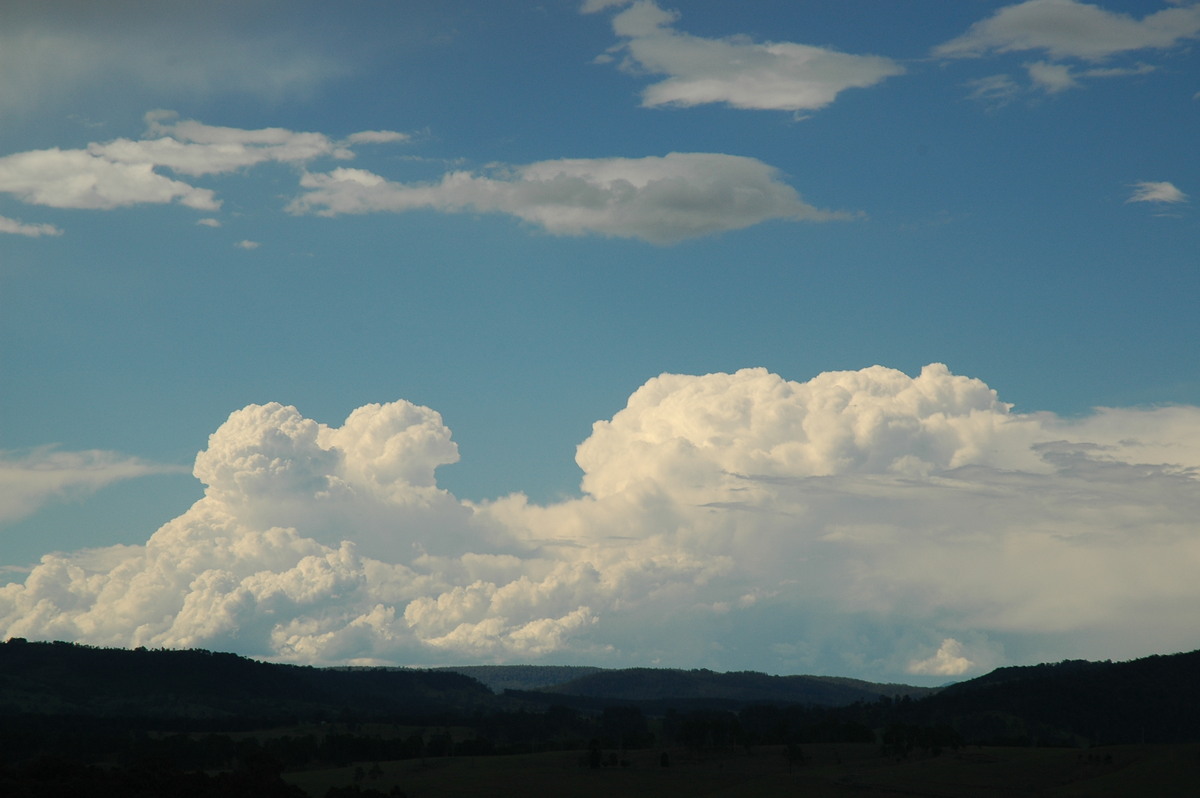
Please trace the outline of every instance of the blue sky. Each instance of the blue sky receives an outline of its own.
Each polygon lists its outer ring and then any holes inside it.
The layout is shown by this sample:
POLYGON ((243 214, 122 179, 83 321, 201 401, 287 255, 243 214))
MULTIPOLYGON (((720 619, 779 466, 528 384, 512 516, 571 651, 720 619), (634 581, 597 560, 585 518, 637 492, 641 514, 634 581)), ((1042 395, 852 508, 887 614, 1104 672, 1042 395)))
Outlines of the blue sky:
POLYGON ((757 669, 938 682, 1005 664, 1076 657, 1115 658, 1194 648, 1200 452, 1197 236, 1200 5, 1192 3, 972 2, 628 2, 82 3, 6 3, 0 21, 0 495, 0 623, 6 634, 122 645, 201 646, 290 661, 423 663, 532 661, 757 669))

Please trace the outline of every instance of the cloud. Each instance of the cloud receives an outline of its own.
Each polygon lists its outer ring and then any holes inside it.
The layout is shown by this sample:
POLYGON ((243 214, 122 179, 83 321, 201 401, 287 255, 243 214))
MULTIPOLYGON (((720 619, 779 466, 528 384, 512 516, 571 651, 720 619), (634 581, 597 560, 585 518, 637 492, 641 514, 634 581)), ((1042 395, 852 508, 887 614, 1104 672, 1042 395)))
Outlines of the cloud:
POLYGON ((612 7, 617 7, 626 5, 632 0, 585 0, 581 8, 581 14, 594 13, 612 7))
POLYGON ((192 120, 177 120, 171 111, 151 111, 146 116, 148 126, 147 137, 139 140, 119 139, 105 143, 92 143, 88 147, 89 154, 119 164, 148 164, 191 176, 232 172, 266 162, 302 164, 324 156, 345 160, 355 157, 346 145, 352 141, 360 143, 386 143, 406 140, 403 134, 385 131, 374 131, 353 135, 345 142, 336 141, 323 134, 270 128, 252 130, 208 125, 192 120))
POLYGON ((397 143, 409 141, 411 137, 407 134, 394 131, 389 131, 382 130, 378 131, 364 131, 352 134, 346 139, 346 143, 356 144, 397 143))
POLYGON ((1042 61, 1025 64, 1025 66, 1034 87, 1050 94, 1081 87, 1080 79, 1123 77, 1144 74, 1155 71, 1155 67, 1146 63, 1127 68, 1094 68, 1079 70, 1065 64, 1055 64, 1042 61))
MULTIPOLYGON (((726 484, 734 493, 743 491, 751 481, 781 477, 819 477, 845 473, 918 473, 951 468, 976 459, 981 451, 990 450, 996 424, 1007 422, 1006 410, 992 390, 979 381, 951 377, 944 367, 930 366, 915 381, 897 371, 877 367, 859 372, 829 372, 803 384, 788 383, 761 368, 700 378, 667 374, 651 380, 631 396, 628 405, 609 421, 595 423, 591 436, 581 445, 576 459, 584 470, 583 489, 598 498, 627 490, 636 485, 666 484, 676 487, 696 482, 706 494, 717 484, 726 484), (853 412, 847 412, 847 402, 856 402, 853 412)), ((1036 459, 1027 455, 1023 461, 1003 462, 1005 467, 1033 467, 1036 459)))
MULTIPOLYGON (((680 14, 666 11, 650 0, 639 0, 613 17, 614 32, 624 40, 610 52, 624 52, 626 71, 668 76, 644 90, 641 103, 648 108, 663 105, 684 107, 721 102, 736 108, 769 110, 808 111, 828 106, 845 89, 867 87, 905 71, 898 63, 884 57, 847 54, 829 49, 787 42, 756 43, 741 37, 710 39, 679 32, 672 27, 680 14)), ((584 13, 624 4, 592 0, 583 6, 584 13)))
MULTIPOLYGON (((753 158, 715 153, 679 153, 639 158, 560 159, 512 167, 494 166, 483 172, 450 172, 434 183, 397 183, 363 169, 340 167, 327 172, 309 171, 310 164, 321 159, 346 161, 356 157, 352 147, 405 142, 410 137, 396 131, 366 130, 339 140, 320 133, 273 128, 245 129, 181 120, 171 111, 148 112, 146 136, 91 143, 84 149, 28 151, 0 157, 0 190, 28 203, 63 208, 107 210, 131 205, 176 203, 210 213, 223 204, 213 190, 166 175, 164 171, 194 179, 243 171, 265 163, 287 164, 298 170, 300 194, 287 205, 290 212, 327 215, 431 209, 444 212, 507 213, 555 235, 600 235, 640 239, 661 244, 743 228, 774 219, 816 221, 851 219, 853 214, 823 210, 804 202, 773 167, 753 158)), ((24 226, 12 231, 47 234, 50 228, 24 226)), ((221 221, 210 216, 196 223, 216 227, 221 221)), ((247 239, 234 245, 247 249, 259 245, 247 239)))
POLYGON ((0 233, 21 235, 29 237, 58 236, 64 232, 53 224, 28 224, 6 217, 0 216, 0 233))
POLYGON ((790 381, 760 368, 699 376, 664 374, 639 387, 610 419, 598 421, 576 454, 584 474, 580 496, 539 506, 519 493, 479 503, 463 502, 437 485, 436 470, 458 460, 458 450, 438 413, 404 401, 358 408, 338 427, 325 426, 282 404, 251 405, 230 415, 196 459, 194 474, 206 487, 204 498, 150 535, 145 544, 47 555, 22 580, 0 588, 0 634, 116 645, 202 646, 297 662, 420 663, 459 661, 539 661, 682 665, 851 674, 869 678, 964 676, 1004 662, 1132 656, 1195 645, 1200 495, 1200 407, 1110 408, 1067 420, 1048 413, 1017 414, 985 383, 933 363, 914 377, 880 366, 790 381))
POLYGON ((909 673, 921 675, 958 676, 973 670, 975 663, 963 655, 963 644, 953 638, 946 638, 942 642, 936 653, 928 659, 912 661, 909 666, 909 673))
MULTIPOLYGON (((144 203, 177 203, 203 211, 217 211, 222 205, 213 190, 167 176, 163 171, 194 178, 242 171, 267 162, 297 167, 301 192, 287 207, 293 213, 339 214, 430 209, 446 212, 507 213, 556 235, 600 235, 640 239, 661 244, 743 228, 774 219, 820 221, 855 218, 850 213, 822 210, 803 201, 773 167, 753 158, 714 153, 679 153, 639 158, 560 159, 513 167, 495 166, 480 174, 462 171, 445 174, 440 182, 415 184, 390 181, 367 170, 343 167, 326 172, 307 171, 316 159, 349 160, 356 156, 351 147, 409 141, 408 135, 392 131, 363 131, 339 140, 320 133, 291 131, 281 128, 243 129, 178 119, 170 110, 146 113, 146 137, 92 143, 85 149, 29 151, 0 157, 0 193, 8 193, 25 202, 56 207, 105 210, 144 203)), ((196 223, 217 227, 220 220, 210 217, 196 223)), ((258 242, 242 241, 234 245, 253 249, 258 242)))
POLYGON ((215 3, 202 8, 186 4, 139 0, 98 5, 67 0, 18 1, 0 5, 0 75, 0 114, 27 113, 119 85, 124 93, 134 91, 201 98, 215 95, 238 94, 270 100, 304 96, 320 86, 347 73, 347 66, 328 54, 325 43, 279 25, 279 15, 259 16, 258 12, 272 4, 256 0, 241 4, 215 3))
POLYGON ((666 243, 746 227, 773 219, 820 221, 848 218, 847 214, 821 210, 803 202, 792 188, 780 180, 777 170, 753 158, 711 153, 672 153, 662 157, 553 160, 494 170, 487 174, 451 172, 436 183, 418 184, 395 183, 363 170, 343 168, 322 174, 306 174, 300 184, 308 190, 290 206, 294 213, 316 212, 327 215, 384 211, 399 212, 428 208, 448 212, 498 212, 512 215, 557 235, 597 234, 666 243))
MULTIPOLYGON (((1080 88, 1085 80, 1143 75, 1155 71, 1158 67, 1142 62, 1121 66, 1094 66, 1083 68, 1063 60, 1095 62, 1138 51, 1167 49, 1200 35, 1200 4, 1164 9, 1146 16, 1140 20, 1075 0, 1031 0, 1002 8, 991 17, 975 24, 963 35, 934 48, 933 55, 952 58, 975 57, 998 53, 1042 51, 1054 60, 1041 59, 1024 64, 1032 89, 1049 94, 1080 88)), ((970 98, 997 104, 1007 103, 1023 90, 1008 75, 995 75, 970 82, 970 98)))
POLYGON ((245 250, 253 250, 257 249, 261 246, 261 242, 250 240, 240 240, 233 245, 236 247, 245 250))
POLYGON ((72 452, 59 451, 51 447, 42 447, 26 452, 0 451, 0 523, 9 523, 30 515, 48 502, 92 492, 115 482, 158 474, 180 472, 180 468, 151 463, 114 452, 95 450, 72 452))
POLYGON ((1047 93, 1052 94, 1078 87, 1078 82, 1068 66, 1060 64, 1054 64, 1041 61, 1025 65, 1028 73, 1034 85, 1047 93))
POLYGON ((355 156, 348 146, 352 141, 366 144, 404 141, 404 134, 375 130, 339 141, 319 133, 295 132, 279 128, 247 129, 212 126, 190 120, 178 120, 173 112, 160 110, 146 113, 147 137, 137 140, 125 138, 89 144, 86 149, 64 150, 56 148, 18 153, 0 157, 0 193, 8 193, 27 203, 54 207, 105 210, 132 205, 178 203, 198 210, 215 212, 222 205, 213 191, 165 176, 160 169, 191 177, 234 172, 267 162, 301 165, 322 157, 346 160, 355 156))
POLYGON ((1166 181, 1142 181, 1135 184, 1133 193, 1126 202, 1184 203, 1188 201, 1188 196, 1171 183, 1166 181))
POLYGON ((120 162, 82 150, 61 150, 56 148, 21 153, 0 157, 0 192, 8 193, 27 203, 60 208, 109 209, 143 203, 161 204, 176 202, 198 210, 215 211, 221 206, 211 190, 198 188, 156 173, 152 162, 120 162))
POLYGON ((968 81, 967 86, 971 89, 968 95, 969 99, 982 101, 995 106, 1002 106, 1013 100, 1020 92, 1020 88, 1009 75, 998 74, 968 81))
POLYGON ((196 225, 205 226, 214 228, 218 228, 223 225, 219 219, 209 217, 197 220, 196 225))
POLYGON ((991 52, 1041 50, 1056 58, 1068 57, 1098 60, 1120 53, 1146 49, 1166 49, 1200 34, 1200 5, 1194 4, 1165 8, 1137 20, 1129 15, 1108 11, 1098 6, 1071 0, 1029 0, 999 10, 988 19, 975 23, 966 33, 935 48, 934 55, 949 57, 979 56, 991 52))

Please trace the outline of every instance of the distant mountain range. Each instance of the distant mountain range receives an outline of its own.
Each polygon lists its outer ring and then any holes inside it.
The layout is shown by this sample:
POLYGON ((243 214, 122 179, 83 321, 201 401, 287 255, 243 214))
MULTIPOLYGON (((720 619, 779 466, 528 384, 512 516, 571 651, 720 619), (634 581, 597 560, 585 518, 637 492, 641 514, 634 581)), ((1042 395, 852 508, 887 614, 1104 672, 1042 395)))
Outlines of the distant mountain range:
POLYGON ((476 666, 431 670, 388 668, 319 668, 263 663, 231 654, 197 651, 103 649, 66 643, 11 641, 0 645, 0 719, 37 716, 130 717, 203 721, 208 725, 341 719, 481 717, 490 713, 543 712, 555 707, 572 712, 596 713, 610 706, 633 708, 649 717, 672 711, 738 712, 749 706, 802 707, 810 719, 815 713, 877 731, 899 724, 952 728, 967 741, 1076 745, 1103 742, 1200 742, 1200 651, 1114 663, 1075 661, 1002 669, 940 690, 818 676, 771 676, 762 673, 640 668, 616 670, 567 666, 476 666))
POLYGON ((518 665, 450 667, 443 669, 470 676, 498 692, 542 692, 553 698, 573 697, 630 702, 659 702, 681 699, 692 703, 709 701, 717 705, 739 705, 756 702, 801 704, 828 707, 845 706, 861 701, 877 701, 881 696, 918 698, 934 694, 938 689, 898 684, 880 684, 839 677, 811 676, 775 676, 751 671, 722 673, 704 669, 691 670, 642 668, 610 669, 587 667, 518 665))
POLYGON ((586 666, 507 665, 480 665, 476 666, 451 666, 436 668, 434 670, 454 672, 474 678, 498 694, 508 690, 540 690, 554 687, 591 674, 601 672, 603 668, 586 666))

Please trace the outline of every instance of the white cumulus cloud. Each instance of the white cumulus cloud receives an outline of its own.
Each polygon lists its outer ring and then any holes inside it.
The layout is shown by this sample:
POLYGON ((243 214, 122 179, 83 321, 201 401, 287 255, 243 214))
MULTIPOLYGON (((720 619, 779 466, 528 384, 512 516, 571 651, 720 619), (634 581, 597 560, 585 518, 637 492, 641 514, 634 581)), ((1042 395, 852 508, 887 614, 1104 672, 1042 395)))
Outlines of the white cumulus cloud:
POLYGON ((61 208, 108 209, 143 203, 162 204, 176 202, 199 210, 214 211, 221 206, 212 191, 169 178, 154 171, 153 161, 117 161, 83 150, 62 150, 56 148, 19 153, 0 157, 0 192, 8 193, 27 203, 61 208))
MULTIPOLYGON (((848 54, 821 47, 788 42, 752 42, 743 37, 713 39, 684 34, 673 27, 680 14, 664 10, 651 0, 638 0, 614 16, 613 31, 624 40, 610 52, 624 52, 626 70, 666 76, 663 80, 648 87, 642 94, 643 106, 690 106, 720 102, 736 108, 797 111, 815 110, 830 104, 844 89, 868 87, 905 71, 902 66, 890 59, 878 56, 848 54)), ((597 11, 620 3, 591 0, 582 7, 584 12, 597 11)))
POLYGON ((252 405, 231 414, 196 458, 194 473, 207 487, 203 498, 149 536, 145 544, 47 555, 19 580, 0 588, 0 634, 116 645, 203 646, 298 662, 413 663, 459 661, 540 661, 683 665, 847 674, 871 678, 962 676, 1004 663, 1072 657, 1124 657, 1195 646, 1200 562, 1200 407, 1104 408, 1078 418, 1013 411, 990 386, 933 363, 914 376, 879 366, 791 381, 763 369, 703 375, 664 374, 649 381, 579 446, 577 460, 584 473, 580 496, 539 506, 519 493, 480 503, 463 502, 437 485, 437 470, 458 460, 458 449, 437 412, 404 401, 359 407, 339 426, 327 426, 281 404, 252 405))
POLYGON ((665 243, 742 228, 773 219, 821 221, 848 218, 847 214, 821 210, 804 202, 772 167, 754 158, 712 153, 671 153, 662 157, 552 160, 483 173, 453 172, 434 183, 412 184, 394 182, 364 170, 346 168, 304 175, 301 185, 308 190, 290 206, 294 213, 317 212, 326 215, 382 211, 399 212, 427 208, 448 212, 498 212, 512 215, 558 235, 599 234, 665 243))
MULTIPOLYGON (((147 112, 147 137, 90 143, 86 149, 65 150, 57 148, 16 153, 0 157, 0 193, 8 193, 27 203, 54 207, 108 210, 131 205, 177 203, 199 210, 216 211, 221 205, 213 190, 196 186, 164 175, 160 169, 191 177, 233 172, 267 162, 301 165, 321 157, 344 159, 354 158, 349 143, 386 143, 406 140, 403 134, 386 131, 371 131, 339 141, 319 133, 289 131, 281 128, 247 129, 206 125, 192 120, 179 120, 172 111, 147 112)), ((200 221, 211 226, 217 219, 200 221)))
POLYGON ((946 638, 942 642, 936 653, 927 659, 912 661, 909 666, 909 673, 916 674, 946 676, 957 676, 966 673, 972 669, 974 663, 963 655, 963 644, 953 638, 946 638))

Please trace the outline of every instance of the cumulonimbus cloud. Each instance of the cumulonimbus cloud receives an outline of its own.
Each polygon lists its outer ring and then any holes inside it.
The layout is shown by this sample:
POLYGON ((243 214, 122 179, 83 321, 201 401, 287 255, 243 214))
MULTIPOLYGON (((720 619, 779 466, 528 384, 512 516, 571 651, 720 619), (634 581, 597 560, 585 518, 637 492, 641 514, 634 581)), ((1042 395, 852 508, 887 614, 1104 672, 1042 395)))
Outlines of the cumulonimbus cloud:
POLYGON ((1082 656, 1128 656, 1195 646, 1200 558, 1200 407, 1102 409, 1077 419, 1013 411, 990 386, 934 363, 913 377, 884 367, 825 373, 798 383, 761 369, 697 376, 664 374, 641 386, 612 418, 598 422, 576 456, 584 474, 579 497, 538 506, 519 493, 485 502, 463 502, 437 485, 436 470, 457 461, 458 449, 437 412, 403 401, 359 408, 339 427, 325 426, 282 404, 253 405, 232 414, 197 457, 194 473, 207 487, 203 499, 149 536, 145 544, 45 556, 23 579, 0 588, 0 634, 116 645, 202 646, 297 662, 589 661, 604 664, 667 664, 849 673, 871 677, 963 675, 1006 662, 1082 656))
POLYGON ((307 173, 300 184, 308 191, 290 205, 294 213, 316 212, 325 215, 372 212, 402 212, 425 208, 448 212, 496 212, 512 215, 556 235, 594 234, 641 239, 659 244, 743 228, 773 219, 819 221, 851 218, 850 214, 821 210, 803 201, 774 168, 754 158, 714 153, 672 153, 661 157, 552 160, 493 170, 486 174, 454 171, 435 183, 413 184, 393 182, 365 170, 342 168, 326 173, 307 173))
MULTIPOLYGON (((844 89, 868 87, 905 71, 896 61, 878 56, 849 54, 819 47, 788 42, 753 43, 742 38, 707 39, 680 32, 673 27, 680 15, 664 10, 651 0, 638 0, 614 16, 613 30, 624 41, 609 53, 624 53, 625 70, 667 76, 643 91, 643 106, 692 106, 717 102, 744 109, 810 111, 829 105, 844 89)), ((582 9, 586 14, 623 3, 589 2, 582 9)), ((611 60, 611 54, 600 60, 611 60)))

